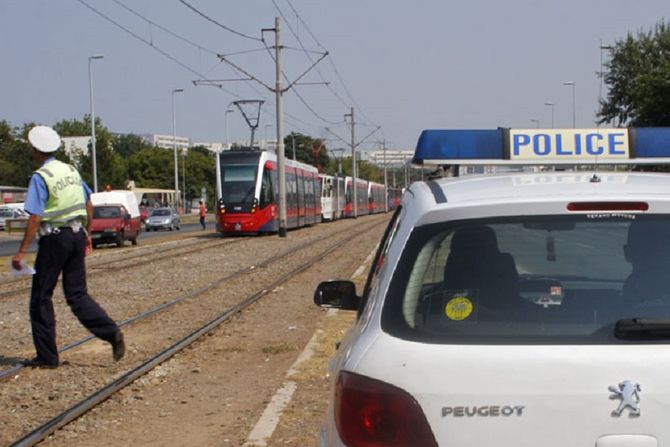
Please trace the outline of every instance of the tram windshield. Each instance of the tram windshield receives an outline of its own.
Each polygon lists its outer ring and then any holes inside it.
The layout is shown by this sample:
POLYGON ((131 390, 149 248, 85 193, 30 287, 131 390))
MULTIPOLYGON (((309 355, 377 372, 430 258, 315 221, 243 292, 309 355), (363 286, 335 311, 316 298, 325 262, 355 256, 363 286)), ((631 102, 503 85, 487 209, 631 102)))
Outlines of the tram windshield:
POLYGON ((224 165, 222 168, 222 195, 225 202, 230 203, 247 203, 253 201, 255 185, 256 181, 257 165, 224 165))

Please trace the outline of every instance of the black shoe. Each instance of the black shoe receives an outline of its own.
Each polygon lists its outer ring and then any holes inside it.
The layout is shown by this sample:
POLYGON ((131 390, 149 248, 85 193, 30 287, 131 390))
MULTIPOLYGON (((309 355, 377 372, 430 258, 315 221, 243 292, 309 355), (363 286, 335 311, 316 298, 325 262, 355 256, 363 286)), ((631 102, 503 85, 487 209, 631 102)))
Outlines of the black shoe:
POLYGON ((119 361, 124 357, 126 348, 125 349, 125 344, 123 334, 120 330, 115 334, 114 340, 111 342, 113 351, 113 357, 114 361, 119 361))
POLYGON ((38 368, 43 369, 55 369, 59 366, 58 363, 49 363, 37 357, 25 360, 21 364, 26 367, 38 368))

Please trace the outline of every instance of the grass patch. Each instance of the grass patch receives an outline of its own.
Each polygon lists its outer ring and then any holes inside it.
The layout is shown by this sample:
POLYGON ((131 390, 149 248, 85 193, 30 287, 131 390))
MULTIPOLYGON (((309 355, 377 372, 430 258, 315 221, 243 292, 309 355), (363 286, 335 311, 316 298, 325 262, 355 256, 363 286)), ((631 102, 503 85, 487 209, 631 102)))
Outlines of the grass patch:
POLYGON ((284 343, 278 345, 268 346, 262 348, 262 352, 265 354, 272 354, 274 355, 289 352, 296 351, 297 347, 284 343))

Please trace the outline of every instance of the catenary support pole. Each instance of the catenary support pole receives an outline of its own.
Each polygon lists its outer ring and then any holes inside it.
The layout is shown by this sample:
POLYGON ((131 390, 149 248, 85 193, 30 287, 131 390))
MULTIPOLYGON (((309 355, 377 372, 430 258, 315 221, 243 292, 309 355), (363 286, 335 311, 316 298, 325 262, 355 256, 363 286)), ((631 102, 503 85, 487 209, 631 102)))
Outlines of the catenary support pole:
POLYGON ((277 127, 276 125, 277 137, 278 178, 279 184, 279 226, 278 233, 279 237, 287 237, 287 221, 286 198, 285 152, 285 147, 283 139, 283 104, 282 100, 283 90, 282 82, 280 34, 280 21, 279 17, 275 17, 275 50, 276 72, 276 109, 277 127))

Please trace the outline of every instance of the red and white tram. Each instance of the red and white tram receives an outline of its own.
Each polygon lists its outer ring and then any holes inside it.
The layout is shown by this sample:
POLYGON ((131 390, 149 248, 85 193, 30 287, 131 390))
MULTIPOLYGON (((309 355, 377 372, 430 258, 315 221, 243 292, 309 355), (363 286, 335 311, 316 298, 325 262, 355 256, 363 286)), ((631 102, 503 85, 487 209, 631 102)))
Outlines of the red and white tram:
MULTIPOLYGON (((272 152, 253 150, 234 150, 221 152, 219 159, 219 173, 217 189, 221 192, 216 212, 217 230, 223 234, 254 234, 279 232, 278 180, 278 167, 276 154, 272 152)), ((315 224, 321 221, 321 186, 317 169, 313 166, 287 159, 285 163, 286 189, 287 230, 315 224)))

